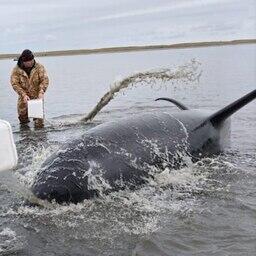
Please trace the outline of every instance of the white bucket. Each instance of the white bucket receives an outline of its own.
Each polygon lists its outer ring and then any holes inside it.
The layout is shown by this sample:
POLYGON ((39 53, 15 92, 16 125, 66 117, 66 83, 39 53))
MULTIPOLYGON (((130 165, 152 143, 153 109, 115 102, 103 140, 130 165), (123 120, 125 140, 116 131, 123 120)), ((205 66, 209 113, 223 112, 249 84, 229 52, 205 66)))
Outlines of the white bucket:
POLYGON ((31 118, 44 118, 44 114, 43 101, 42 99, 36 99, 34 100, 29 100, 28 103, 28 117, 31 118))
POLYGON ((12 131, 10 124, 6 121, 0 120, 0 171, 8 170, 14 168, 17 164, 18 159, 17 154, 16 147, 14 143, 12 131))

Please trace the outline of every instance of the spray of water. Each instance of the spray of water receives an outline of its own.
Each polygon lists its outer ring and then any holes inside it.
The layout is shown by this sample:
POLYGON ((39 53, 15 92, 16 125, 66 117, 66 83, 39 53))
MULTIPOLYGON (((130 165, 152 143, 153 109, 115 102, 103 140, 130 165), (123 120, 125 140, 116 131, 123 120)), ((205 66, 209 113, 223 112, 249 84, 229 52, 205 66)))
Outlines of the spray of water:
POLYGON ((82 118, 83 122, 91 121, 103 107, 107 105, 114 97, 118 92, 129 87, 133 87, 140 84, 147 85, 154 85, 157 81, 168 82, 172 85, 176 82, 183 83, 192 83, 198 81, 201 75, 200 64, 197 60, 192 59, 191 61, 183 65, 177 67, 173 69, 166 69, 154 70, 142 72, 135 73, 124 78, 116 81, 110 86, 110 90, 102 97, 98 103, 86 117, 82 118))
MULTIPOLYGON (((97 248, 100 250, 99 255, 107 255, 111 254, 112 248, 122 248, 125 246, 123 242, 138 236, 149 236, 169 223, 170 217, 187 218, 191 216, 197 211, 204 211, 204 206, 200 205, 197 195, 203 193, 208 193, 212 194, 227 188, 225 183, 221 184, 215 174, 232 171, 233 167, 229 163, 223 162, 222 158, 208 159, 203 159, 196 164, 192 163, 190 159, 184 159, 188 165, 183 168, 178 170, 172 170, 167 167, 163 170, 159 170, 155 172, 154 178, 151 183, 137 190, 123 190, 106 195, 99 199, 85 201, 76 205, 57 205, 53 204, 51 208, 43 208, 23 206, 7 208, 5 212, 0 213, 1 216, 10 218, 17 218, 26 229, 32 230, 43 236, 45 231, 50 237, 57 232, 63 233, 63 243, 68 243, 68 241, 78 240, 88 246, 93 248, 97 240, 97 248), (111 253, 104 253, 107 251, 111 253)), ((1 233, 9 234, 8 240, 11 240, 13 235, 8 229, 1 233)), ((153 147, 157 154, 164 154, 156 147, 153 147)), ((100 186, 104 186, 99 179, 95 185, 100 186)), ((19 237, 15 243, 21 240, 19 237)), ((7 244, 7 240, 3 243, 7 244)))
POLYGON ((19 177, 21 175, 17 175, 16 173, 10 171, 6 171, 1 173, 1 181, 8 190, 13 192, 20 196, 20 197, 24 198, 29 202, 32 204, 39 205, 40 205, 45 208, 52 208, 53 206, 49 203, 46 201, 41 200, 34 195, 31 191, 30 189, 20 182, 19 177))

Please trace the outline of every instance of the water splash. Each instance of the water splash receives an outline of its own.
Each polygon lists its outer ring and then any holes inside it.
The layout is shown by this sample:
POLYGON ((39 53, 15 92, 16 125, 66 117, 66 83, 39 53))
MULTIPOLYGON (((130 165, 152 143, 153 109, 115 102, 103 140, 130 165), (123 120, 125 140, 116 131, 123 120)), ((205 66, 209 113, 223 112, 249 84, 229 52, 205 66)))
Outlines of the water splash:
POLYGON ((37 149, 33 144, 29 144, 23 145, 18 145, 18 150, 20 157, 26 160, 24 165, 19 164, 18 169, 12 171, 8 170, 0 173, 0 187, 3 187, 4 189, 12 192, 24 200, 32 204, 39 205, 45 208, 50 208, 54 207, 49 203, 45 201, 39 199, 34 195, 30 189, 35 177, 40 169, 42 162, 57 148, 56 145, 49 146, 45 146, 38 144, 37 149))
POLYGON ((9 191, 11 191, 26 200, 32 204, 39 205, 45 208, 51 208, 53 207, 49 202, 41 200, 35 196, 29 188, 24 183, 28 182, 27 181, 24 176, 19 174, 12 171, 4 171, 6 172, 1 172, 1 180, 2 186, 6 188, 9 191), (20 179, 24 180, 26 182, 22 183, 20 179))
POLYGON ((17 218, 24 228, 35 231, 42 236, 47 232, 48 242, 53 249, 55 245, 51 240, 53 235, 59 232, 63 235, 63 249, 69 249, 64 246, 78 240, 88 248, 95 248, 95 241, 97 241, 97 255, 108 255, 113 252, 113 248, 123 250, 126 245, 123 241, 149 236, 160 230, 168 224, 171 218, 183 218, 188 219, 198 211, 203 211, 205 206, 200 204, 200 193, 208 191, 215 196, 218 190, 226 189, 225 184, 221 184, 215 174, 227 172, 234 168, 227 162, 221 158, 208 159, 206 158, 195 164, 188 160, 188 166, 179 170, 171 170, 167 168, 161 171, 156 172, 155 177, 155 182, 133 191, 127 190, 112 193, 95 200, 86 200, 78 204, 62 205, 53 204, 53 208, 43 208, 23 206, 5 209, 0 215, 10 218, 17 218))
POLYGON ((122 79, 117 80, 110 86, 110 90, 102 97, 98 103, 88 115, 80 120, 85 122, 90 121, 95 117, 100 110, 110 102, 119 91, 140 84, 149 85, 153 86, 159 80, 165 82, 171 82, 172 86, 175 82, 184 83, 192 83, 198 81, 201 75, 201 71, 199 67, 200 67, 201 63, 193 59, 191 61, 183 65, 179 66, 172 70, 170 69, 166 69, 154 70, 142 72, 135 73, 129 76, 122 79))

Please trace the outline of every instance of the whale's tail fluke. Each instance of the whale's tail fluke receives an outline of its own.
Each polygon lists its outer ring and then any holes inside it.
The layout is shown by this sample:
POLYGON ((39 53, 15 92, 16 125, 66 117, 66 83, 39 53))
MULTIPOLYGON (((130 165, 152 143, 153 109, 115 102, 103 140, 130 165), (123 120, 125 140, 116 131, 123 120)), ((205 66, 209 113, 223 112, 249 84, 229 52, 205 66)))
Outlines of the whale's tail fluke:
POLYGON ((188 108, 184 105, 176 100, 169 98, 158 98, 154 101, 163 100, 168 101, 174 104, 182 110, 188 110, 188 108))
POLYGON ((210 121, 214 127, 218 126, 229 117, 241 108, 246 105, 250 102, 256 98, 256 90, 254 90, 239 99, 228 105, 222 109, 216 112, 206 119, 199 127, 203 126, 206 122, 210 121))
POLYGON ((246 105, 250 102, 256 98, 256 90, 254 90, 249 93, 232 103, 220 110, 215 113, 208 118, 208 120, 214 125, 212 126, 217 126, 230 116, 233 114, 241 108, 246 105))

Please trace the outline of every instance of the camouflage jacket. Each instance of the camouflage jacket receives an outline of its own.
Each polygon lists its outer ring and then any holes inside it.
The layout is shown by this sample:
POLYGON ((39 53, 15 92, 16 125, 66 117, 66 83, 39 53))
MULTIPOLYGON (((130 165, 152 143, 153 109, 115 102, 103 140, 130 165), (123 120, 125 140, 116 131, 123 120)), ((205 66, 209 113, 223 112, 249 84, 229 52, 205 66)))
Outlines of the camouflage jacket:
POLYGON ((39 93, 43 93, 45 92, 47 88, 49 83, 49 79, 45 70, 44 66, 37 62, 36 62, 34 67, 31 71, 30 76, 28 76, 26 72, 17 65, 16 66, 13 70, 11 76, 11 84, 13 88, 18 94, 20 97, 24 97, 26 95, 30 97, 31 98, 37 98, 39 94, 39 93))

